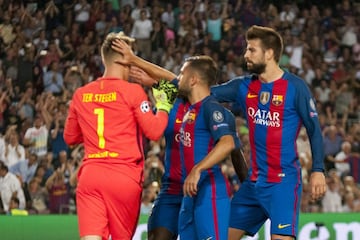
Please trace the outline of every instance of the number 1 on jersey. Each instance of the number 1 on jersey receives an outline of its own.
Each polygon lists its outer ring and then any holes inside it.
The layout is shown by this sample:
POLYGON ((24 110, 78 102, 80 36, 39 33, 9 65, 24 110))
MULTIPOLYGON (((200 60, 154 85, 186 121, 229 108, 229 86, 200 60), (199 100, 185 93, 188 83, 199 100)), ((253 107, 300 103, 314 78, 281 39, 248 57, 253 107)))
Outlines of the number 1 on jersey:
POLYGON ((98 144, 100 149, 104 149, 105 147, 104 129, 104 109, 102 108, 95 108, 93 113, 97 115, 97 134, 99 138, 99 142, 98 144))

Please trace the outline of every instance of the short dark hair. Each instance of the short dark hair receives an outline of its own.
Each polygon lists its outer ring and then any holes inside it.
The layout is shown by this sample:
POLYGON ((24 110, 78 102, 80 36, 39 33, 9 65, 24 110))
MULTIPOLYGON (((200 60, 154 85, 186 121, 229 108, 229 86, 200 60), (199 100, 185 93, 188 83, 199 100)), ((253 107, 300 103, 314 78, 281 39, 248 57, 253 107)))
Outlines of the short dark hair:
POLYGON ((19 198, 16 196, 12 196, 11 199, 13 201, 18 205, 20 204, 19 198))
POLYGON ((283 40, 280 34, 273 29, 272 28, 254 25, 249 28, 246 33, 246 40, 250 40, 259 39, 261 40, 261 43, 264 50, 273 49, 274 53, 274 58, 278 63, 280 60, 280 58, 283 52, 283 40))
POLYGON ((204 55, 198 55, 200 56, 195 56, 189 57, 185 59, 185 62, 189 62, 188 68, 189 67, 200 75, 201 79, 205 80, 208 85, 209 86, 213 85, 217 83, 217 78, 218 68, 216 63, 211 57, 204 55))
POLYGON ((0 160, 0 170, 4 170, 8 171, 8 167, 7 166, 4 162, 0 160))

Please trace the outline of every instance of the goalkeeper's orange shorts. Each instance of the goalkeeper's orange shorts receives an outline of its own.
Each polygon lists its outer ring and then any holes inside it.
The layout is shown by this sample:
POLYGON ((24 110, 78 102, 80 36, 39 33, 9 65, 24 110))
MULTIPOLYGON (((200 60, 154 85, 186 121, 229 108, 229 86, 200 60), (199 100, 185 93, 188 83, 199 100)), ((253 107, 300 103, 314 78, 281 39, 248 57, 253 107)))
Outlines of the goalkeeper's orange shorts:
POLYGON ((139 170, 125 165, 119 164, 115 167, 104 164, 90 164, 83 166, 78 175, 78 184, 76 192, 77 210, 79 225, 79 232, 81 237, 92 235, 100 236, 105 240, 111 235, 112 240, 116 240, 131 239, 136 229, 139 213, 142 189, 140 181, 129 175, 139 170))

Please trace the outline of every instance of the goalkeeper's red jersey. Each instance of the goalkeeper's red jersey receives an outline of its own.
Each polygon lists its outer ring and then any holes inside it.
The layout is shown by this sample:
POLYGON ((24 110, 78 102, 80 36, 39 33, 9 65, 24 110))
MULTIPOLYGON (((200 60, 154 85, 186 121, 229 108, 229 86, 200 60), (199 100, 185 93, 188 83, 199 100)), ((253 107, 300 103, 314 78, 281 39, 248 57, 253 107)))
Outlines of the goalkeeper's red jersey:
POLYGON ((84 143, 85 153, 83 164, 94 162, 123 163, 143 166, 143 134, 150 139, 155 140, 159 139, 162 135, 168 121, 168 117, 165 112, 160 111, 155 115, 148 100, 148 97, 140 85, 114 78, 98 78, 97 80, 77 89, 70 104, 64 132, 64 138, 67 144, 71 145, 75 144, 84 143))

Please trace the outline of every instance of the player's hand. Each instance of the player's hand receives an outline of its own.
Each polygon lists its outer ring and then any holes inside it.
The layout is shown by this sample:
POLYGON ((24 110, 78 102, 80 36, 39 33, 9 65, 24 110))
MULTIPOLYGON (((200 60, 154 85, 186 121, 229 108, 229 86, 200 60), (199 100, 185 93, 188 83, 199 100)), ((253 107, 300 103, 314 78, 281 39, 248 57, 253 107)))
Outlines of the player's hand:
POLYGON ((310 178, 311 195, 312 201, 315 201, 319 199, 324 196, 325 193, 327 188, 325 177, 323 172, 312 172, 310 178))
POLYGON ((130 71, 130 76, 131 80, 139 84, 141 84, 145 86, 152 86, 155 84, 157 84, 157 81, 151 77, 144 71, 142 69, 135 66, 131 66, 130 71))
POLYGON ((114 39, 116 40, 112 41, 112 49, 123 55, 123 58, 119 59, 116 60, 117 63, 125 65, 131 65, 131 60, 134 55, 134 54, 131 48, 127 43, 120 39, 114 39))
POLYGON ((198 190, 198 187, 197 187, 200 177, 201 172, 200 171, 196 166, 194 166, 186 178, 184 182, 183 187, 184 196, 189 196, 191 197, 196 195, 198 190))
POLYGON ((156 102, 156 108, 159 110, 163 110, 169 113, 177 96, 178 90, 176 86, 165 80, 160 80, 160 81, 157 85, 152 88, 152 92, 156 102))

